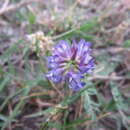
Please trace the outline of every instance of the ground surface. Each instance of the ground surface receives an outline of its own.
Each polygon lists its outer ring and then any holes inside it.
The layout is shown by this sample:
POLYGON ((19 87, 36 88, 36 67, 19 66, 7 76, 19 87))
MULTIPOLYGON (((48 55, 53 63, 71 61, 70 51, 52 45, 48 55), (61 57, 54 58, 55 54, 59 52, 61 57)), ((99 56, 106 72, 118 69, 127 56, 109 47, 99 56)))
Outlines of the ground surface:
POLYGON ((48 0, 50 1, 42 0, 1 0, 0 3, 0 126, 1 130, 7 129, 8 130, 41 130, 39 129, 48 130, 130 130, 130 47, 130 0, 48 0), (45 76, 48 70, 47 69, 46 59, 48 52, 50 53, 53 47, 59 40, 64 39, 70 41, 74 39, 78 41, 83 38, 88 41, 92 42, 93 54, 95 58, 96 67, 92 75, 90 75, 85 79, 87 84, 88 89, 77 93, 73 92, 62 84, 56 85, 48 81, 45 76))

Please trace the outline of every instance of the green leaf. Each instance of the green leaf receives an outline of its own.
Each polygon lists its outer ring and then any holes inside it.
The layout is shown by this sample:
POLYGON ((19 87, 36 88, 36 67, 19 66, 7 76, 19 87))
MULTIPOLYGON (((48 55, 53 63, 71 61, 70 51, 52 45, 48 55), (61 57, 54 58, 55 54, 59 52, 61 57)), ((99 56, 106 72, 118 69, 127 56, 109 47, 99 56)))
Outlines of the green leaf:
POLYGON ((0 55, 0 60, 3 62, 9 61, 8 60, 12 55, 14 53, 18 51, 19 49, 18 45, 23 42, 23 40, 19 40, 18 42, 14 44, 5 51, 1 57, 0 55))
POLYGON ((94 18, 89 21, 86 21, 85 23, 81 25, 79 30, 84 32, 87 31, 91 31, 93 27, 97 27, 98 23, 98 22, 97 18, 94 18))
POLYGON ((99 104, 98 104, 92 100, 90 95, 88 91, 86 90, 83 95, 84 95, 84 107, 87 114, 91 115, 92 120, 95 120, 96 118, 96 112, 98 112, 99 111, 98 106, 99 108, 99 104))
POLYGON ((96 67, 100 69, 101 67, 101 71, 99 72, 98 73, 98 74, 103 76, 107 76, 112 72, 113 72, 115 68, 117 65, 116 63, 109 63, 106 61, 102 61, 99 66, 96 67))
POLYGON ((30 24, 35 24, 36 22, 36 17, 32 12, 28 11, 27 16, 27 18, 30 24))
POLYGON ((93 31, 91 30, 95 27, 99 27, 96 25, 98 25, 98 21, 97 18, 93 18, 93 19, 86 21, 84 21, 86 22, 79 26, 81 27, 78 28, 73 28, 70 30, 68 30, 68 31, 61 34, 52 38, 55 40, 56 39, 67 39, 72 37, 73 36, 79 35, 79 32, 86 32, 93 31))
MULTIPOLYGON (((61 124, 57 122, 48 122, 47 127, 52 128, 56 128, 57 130, 61 130, 62 128, 62 124, 61 124)), ((43 128, 41 129, 45 129, 45 128, 43 123, 43 128)))
POLYGON ((0 85, 0 91, 1 93, 4 88, 9 82, 11 80, 9 76, 7 76, 2 80, 1 78, 0 85))
POLYGON ((0 120, 5 121, 9 120, 6 118, 9 118, 1 114, 0 115, 0 120))
POLYGON ((111 90, 113 97, 114 100, 118 109, 120 110, 120 109, 124 110, 128 109, 128 107, 125 103, 124 105, 124 100, 118 88, 117 83, 113 82, 110 82, 111 90))
POLYGON ((126 48, 130 47, 130 40, 126 40, 123 45, 123 47, 127 47, 126 48))
POLYGON ((116 110, 116 105, 114 100, 112 99, 113 100, 109 101, 110 102, 104 105, 104 110, 107 111, 112 111, 116 110))
POLYGON ((90 121, 91 119, 92 118, 88 117, 84 119, 82 118, 84 117, 80 117, 75 120, 65 125, 67 126, 64 127, 70 128, 68 127, 76 126, 83 123, 87 121, 90 121))

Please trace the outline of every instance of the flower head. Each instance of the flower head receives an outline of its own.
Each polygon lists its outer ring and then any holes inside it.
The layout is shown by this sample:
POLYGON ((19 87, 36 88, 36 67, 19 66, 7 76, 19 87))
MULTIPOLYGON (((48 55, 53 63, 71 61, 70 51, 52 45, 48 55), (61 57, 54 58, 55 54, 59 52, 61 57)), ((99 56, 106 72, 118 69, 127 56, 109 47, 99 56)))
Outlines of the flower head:
POLYGON ((80 40, 78 44, 74 41, 73 41, 72 45, 69 45, 69 43, 63 40, 60 41, 55 47, 52 53, 52 56, 49 56, 48 59, 48 67, 50 70, 47 75, 48 79, 54 81, 52 82, 58 83, 64 80, 68 80, 69 84, 69 86, 72 90, 77 91, 84 87, 85 83, 82 81, 84 77, 85 74, 90 73, 91 73, 94 67, 94 60, 92 56, 91 55, 91 44, 90 42, 86 42, 83 38, 82 40, 80 40))
POLYGON ((34 51, 38 51, 37 50, 38 47, 40 51, 40 55, 44 55, 48 49, 48 51, 51 51, 53 47, 53 42, 50 37, 46 36, 45 36, 43 32, 40 31, 32 34, 27 35, 27 40, 28 40, 30 44, 30 48, 34 51))

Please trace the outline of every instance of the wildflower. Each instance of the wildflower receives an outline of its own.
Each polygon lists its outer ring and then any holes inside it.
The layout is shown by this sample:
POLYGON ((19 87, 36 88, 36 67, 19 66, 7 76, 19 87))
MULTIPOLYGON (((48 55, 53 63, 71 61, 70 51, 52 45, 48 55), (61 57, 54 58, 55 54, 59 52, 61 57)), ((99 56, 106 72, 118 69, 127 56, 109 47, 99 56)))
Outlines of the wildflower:
POLYGON ((85 74, 90 73, 91 73, 94 67, 94 60, 92 56, 91 55, 91 44, 90 42, 86 42, 83 38, 82 40, 80 40, 78 44, 74 41, 73 41, 72 45, 69 45, 69 43, 63 40, 62 40, 57 44, 52 52, 52 56, 49 56, 48 59, 48 67, 50 70, 47 75, 48 79, 53 81, 54 83, 58 83, 62 81, 68 81, 69 85, 69 86, 72 90, 77 91, 84 87, 85 83, 83 81, 85 74))
POLYGON ((27 36, 28 41, 29 40, 31 44, 30 43, 30 48, 34 51, 38 50, 37 49, 37 46, 39 48, 41 56, 42 55, 44 55, 47 50, 51 51, 53 47, 53 42, 50 37, 45 36, 43 32, 40 31, 35 33, 28 35, 27 36))

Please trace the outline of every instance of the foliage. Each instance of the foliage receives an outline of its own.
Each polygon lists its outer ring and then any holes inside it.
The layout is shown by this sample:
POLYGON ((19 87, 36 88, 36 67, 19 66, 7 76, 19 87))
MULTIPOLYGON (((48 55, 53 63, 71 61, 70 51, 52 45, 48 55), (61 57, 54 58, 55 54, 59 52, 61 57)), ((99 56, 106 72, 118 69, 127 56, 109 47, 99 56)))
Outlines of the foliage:
MULTIPOLYGON (((130 31, 127 25, 128 13, 127 7, 123 2, 123 6, 120 2, 116 4, 112 1, 105 4, 102 2, 86 1, 84 4, 82 1, 70 2, 58 3, 52 2, 45 2, 32 1, 35 3, 27 3, 21 6, 17 9, 15 8, 10 10, 8 6, 18 4, 22 1, 19 0, 11 0, 4 12, 0 12, 0 31, 0 107, 0 130, 9 129, 15 129, 50 130, 55 127, 58 130, 84 130, 88 129, 92 130, 96 129, 115 130, 130 129, 130 86, 129 88, 130 80, 130 40, 129 33, 130 31), (86 83, 85 88, 78 92, 73 92, 68 88, 67 83, 54 84, 47 79, 46 75, 48 71, 47 64, 47 56, 51 54, 50 40, 53 47, 59 40, 64 39, 70 41, 74 39, 78 41, 81 37, 88 41, 92 42, 92 52, 95 59, 96 66, 93 73, 85 76, 84 82, 86 83), (37 32, 41 30, 44 34, 42 38, 42 42, 36 38, 37 43, 34 45, 36 50, 32 49, 31 41, 27 40, 27 35, 37 32), (122 5, 125 9, 122 15, 122 12, 117 12, 118 7, 114 5, 122 5), (46 53, 41 53, 41 47, 43 50, 46 53), (63 6, 63 10, 58 8, 63 6), (123 26, 121 24, 125 22, 126 24, 123 26), (42 48, 41 43, 45 46, 42 48), (45 49, 46 45, 49 49, 45 49)), ((0 2, 1 6, 4 2, 0 2)))

